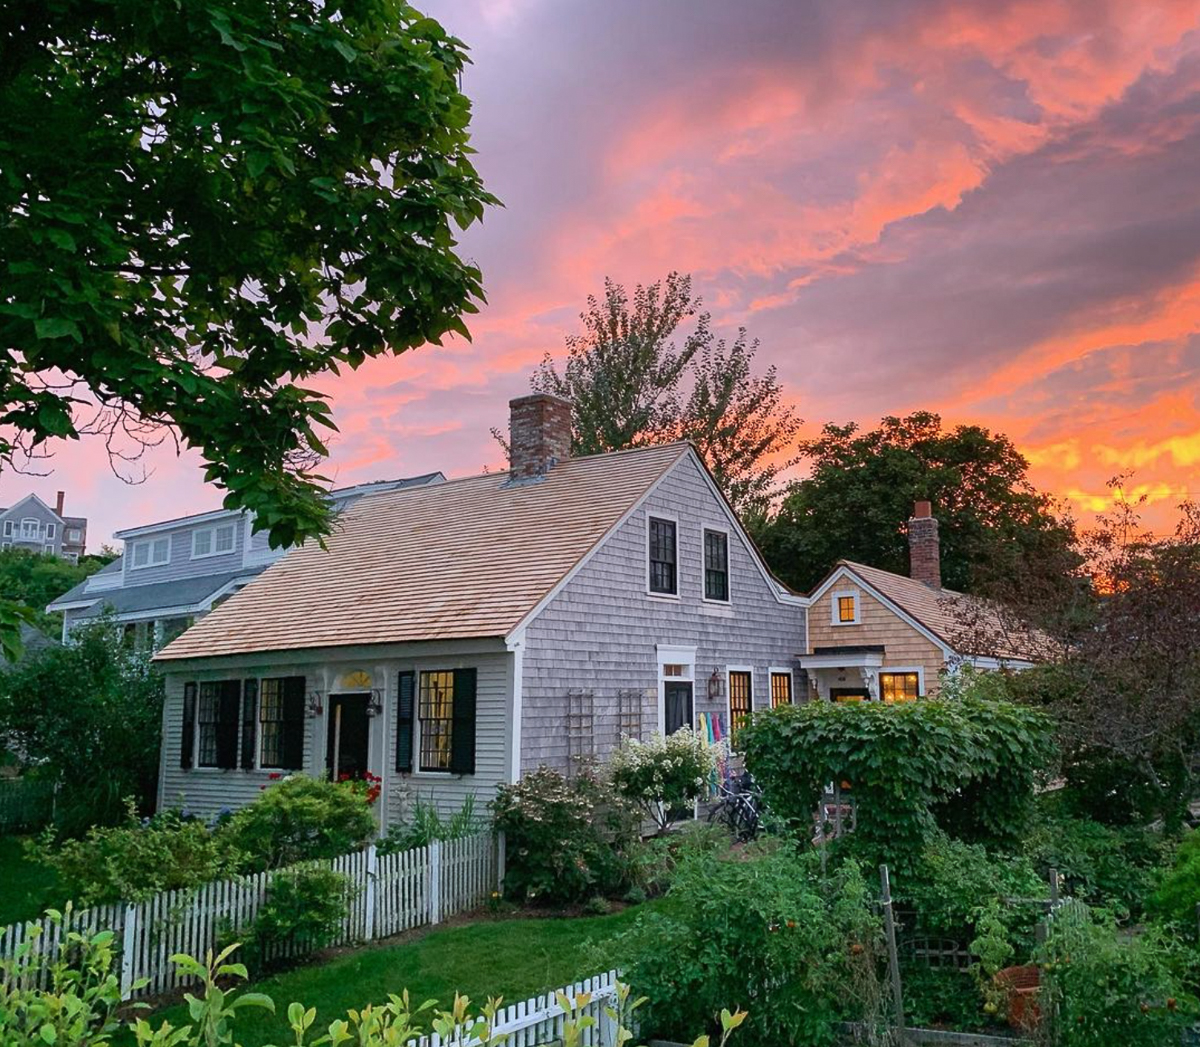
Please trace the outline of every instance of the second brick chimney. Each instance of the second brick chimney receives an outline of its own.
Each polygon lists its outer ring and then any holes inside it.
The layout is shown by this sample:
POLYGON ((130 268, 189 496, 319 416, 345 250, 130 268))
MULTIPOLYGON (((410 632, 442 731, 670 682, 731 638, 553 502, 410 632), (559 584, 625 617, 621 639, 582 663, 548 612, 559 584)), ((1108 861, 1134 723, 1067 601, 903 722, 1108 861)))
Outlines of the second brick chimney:
POLYGON ((510 482, 517 483, 535 480, 545 475, 554 465, 570 456, 572 425, 572 407, 569 401, 545 393, 538 393, 510 400, 510 482))
POLYGON ((909 519, 907 528, 910 554, 910 577, 936 589, 941 589, 940 559, 940 544, 937 521, 932 515, 931 504, 927 499, 915 502, 913 516, 909 519))

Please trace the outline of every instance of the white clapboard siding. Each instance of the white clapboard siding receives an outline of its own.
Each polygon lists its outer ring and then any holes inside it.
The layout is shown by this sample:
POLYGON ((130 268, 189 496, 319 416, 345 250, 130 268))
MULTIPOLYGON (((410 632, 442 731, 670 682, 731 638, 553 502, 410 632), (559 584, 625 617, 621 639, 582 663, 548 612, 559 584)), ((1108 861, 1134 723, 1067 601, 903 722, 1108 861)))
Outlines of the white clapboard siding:
MULTIPOLYGON (((151 996, 189 984, 169 958, 181 952, 203 959, 206 952, 237 940, 237 933, 250 927, 268 894, 273 872, 211 882, 192 890, 165 891, 139 902, 110 904, 64 912, 61 921, 48 917, 0 928, 0 960, 14 975, 45 988, 50 976, 42 959, 57 959, 69 933, 113 932, 118 950, 122 993, 125 999, 151 996)), ((346 919, 331 945, 341 945, 393 936, 409 929, 439 923, 446 918, 481 906, 503 877, 503 846, 490 833, 383 856, 374 847, 320 863, 346 875, 351 893, 346 919)), ((304 942, 279 944, 265 960, 278 960, 306 952, 304 942)))
MULTIPOLYGON (((610 971, 583 980, 549 993, 504 1007, 498 1012, 491 1032, 509 1047, 533 1047, 562 1041, 565 1013, 556 1000, 558 993, 564 994, 572 1004, 580 994, 589 993, 590 1001, 571 1015, 574 1020, 587 1016, 594 1018, 596 1024, 584 1030, 581 1039, 585 1047, 616 1047, 616 1025, 605 1011, 615 1006, 618 972, 610 971)), ((414 1041, 409 1047, 475 1047, 482 1041, 466 1036, 468 1026, 457 1029, 446 1039, 433 1032, 414 1041)))

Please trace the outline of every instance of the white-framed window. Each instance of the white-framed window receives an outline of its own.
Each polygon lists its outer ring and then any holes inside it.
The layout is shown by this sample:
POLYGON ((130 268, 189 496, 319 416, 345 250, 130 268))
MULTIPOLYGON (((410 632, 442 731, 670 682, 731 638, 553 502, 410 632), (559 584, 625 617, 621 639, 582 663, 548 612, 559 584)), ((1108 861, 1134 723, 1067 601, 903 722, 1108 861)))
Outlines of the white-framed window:
POLYGON ((902 702, 915 700, 924 693, 924 675, 922 667, 889 667, 879 672, 879 699, 886 703, 902 702))
POLYGON ((170 540, 168 536, 154 538, 133 542, 130 562, 133 569, 140 569, 167 564, 170 560, 170 540))
POLYGON ((54 539, 56 532, 56 525, 52 522, 48 522, 45 527, 45 537, 48 539, 54 539))
POLYGON ((196 559, 211 556, 225 554, 233 551, 235 547, 235 524, 231 523, 195 530, 192 535, 192 545, 191 558, 196 559))
POLYGON ((23 540, 32 539, 40 539, 41 535, 41 528, 40 521, 35 518, 24 518, 21 522, 21 537, 23 540))
POLYGON ((713 528, 704 528, 703 534, 704 578, 704 600, 725 603, 730 602, 729 565, 729 536, 727 531, 713 528))
POLYGON ((5 520, 3 526, 3 533, 4 537, 11 537, 14 532, 14 521, 10 520, 5 520))
POLYGON ((647 575, 648 593, 657 596, 679 597, 678 561, 678 521, 672 518, 660 516, 649 516, 647 522, 647 575))
POLYGON ((790 705, 795 703, 796 699, 794 691, 794 675, 791 669, 776 667, 771 667, 769 671, 771 708, 776 708, 783 705, 790 705))
POLYGON ((861 623, 859 593, 855 590, 845 590, 831 593, 831 624, 835 626, 855 625, 861 623))
POLYGON ((82 536, 81 531, 77 528, 69 528, 66 532, 66 541, 73 543, 76 543, 80 541, 82 536))

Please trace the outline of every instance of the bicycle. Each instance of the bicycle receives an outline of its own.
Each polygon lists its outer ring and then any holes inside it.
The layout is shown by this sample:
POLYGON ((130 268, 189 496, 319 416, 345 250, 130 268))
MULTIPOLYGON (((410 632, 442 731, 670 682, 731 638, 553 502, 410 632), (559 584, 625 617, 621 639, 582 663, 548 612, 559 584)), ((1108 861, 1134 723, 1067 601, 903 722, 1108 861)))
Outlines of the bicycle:
POLYGON ((724 825, 738 842, 747 842, 756 838, 762 830, 762 818, 764 811, 763 794, 748 771, 740 775, 723 782, 718 787, 718 796, 708 815, 708 823, 724 825))

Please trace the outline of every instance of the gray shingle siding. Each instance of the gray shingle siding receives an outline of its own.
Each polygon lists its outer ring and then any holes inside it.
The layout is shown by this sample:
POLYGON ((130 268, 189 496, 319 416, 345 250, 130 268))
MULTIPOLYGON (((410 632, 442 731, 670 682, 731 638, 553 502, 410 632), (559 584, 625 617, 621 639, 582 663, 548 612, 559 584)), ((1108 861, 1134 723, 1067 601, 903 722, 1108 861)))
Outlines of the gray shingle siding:
POLYGON ((242 567, 242 549, 246 528, 245 519, 240 515, 213 523, 188 525, 168 532, 158 532, 128 539, 124 564, 124 581, 125 587, 165 582, 237 571, 242 567), (192 559, 192 534, 209 527, 231 524, 234 529, 234 546, 230 552, 192 559), (133 566, 133 547, 139 542, 156 540, 168 536, 171 541, 170 561, 166 564, 137 568, 133 566))
POLYGON ((159 792, 159 807, 181 806, 205 816, 252 802, 271 780, 271 770, 182 769, 180 765, 184 684, 189 681, 304 675, 308 692, 322 694, 326 715, 306 719, 305 774, 318 775, 325 773, 328 694, 339 692, 338 680, 351 671, 370 671, 384 705, 384 716, 371 719, 370 765, 385 777, 382 808, 387 824, 404 819, 415 799, 434 804, 444 815, 455 813, 469 794, 474 794, 482 815, 498 784, 508 780, 511 707, 511 657, 510 653, 469 651, 406 658, 401 650, 391 650, 385 656, 348 657, 345 652, 300 652, 266 666, 250 664, 204 671, 168 673, 159 792), (396 771, 396 703, 399 672, 462 668, 477 668, 476 774, 465 776, 423 773, 401 774, 396 771))
POLYGON ((715 669, 723 679, 728 667, 752 666, 754 707, 770 706, 769 671, 771 667, 793 669, 797 701, 803 698, 797 655, 804 650, 805 614, 803 607, 779 601, 757 567, 752 551, 736 532, 696 461, 683 458, 526 629, 522 698, 522 767, 525 772, 543 763, 565 769, 567 762, 567 690, 577 688, 593 691, 596 755, 605 756, 617 739, 618 692, 626 688, 642 691, 642 735, 658 729, 658 644, 695 647, 695 713, 717 713, 727 722, 727 696, 709 700, 707 682, 715 669), (647 517, 657 514, 677 520, 679 600, 659 598, 647 594, 647 517), (729 531, 730 603, 727 607, 703 601, 703 530, 707 527, 729 531))

